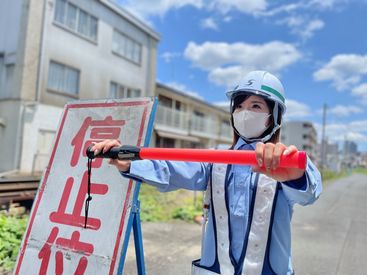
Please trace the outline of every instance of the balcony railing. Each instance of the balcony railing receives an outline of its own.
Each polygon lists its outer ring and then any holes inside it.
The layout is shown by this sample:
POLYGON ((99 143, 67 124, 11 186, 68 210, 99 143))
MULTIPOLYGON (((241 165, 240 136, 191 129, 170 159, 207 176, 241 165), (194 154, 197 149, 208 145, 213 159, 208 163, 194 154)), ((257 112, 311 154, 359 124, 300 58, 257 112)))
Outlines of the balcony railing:
POLYGON ((183 135, 190 135, 200 137, 216 139, 227 142, 232 142, 232 129, 230 125, 222 124, 219 123, 222 123, 211 118, 199 116, 194 114, 189 115, 189 114, 181 111, 166 107, 162 106, 158 106, 155 121, 155 126, 157 130, 167 131, 183 135))
POLYGON ((215 120, 195 115, 192 115, 191 120, 191 125, 190 130, 193 134, 201 136, 212 137, 217 138, 218 136, 218 124, 215 120))
POLYGON ((189 127, 188 118, 188 114, 184 112, 176 110, 166 107, 162 106, 158 106, 157 112, 156 115, 156 123, 162 126, 179 130, 188 131, 189 127))
POLYGON ((220 137, 219 137, 221 140, 231 142, 233 137, 232 138, 233 132, 233 130, 231 126, 226 124, 222 124, 221 126, 220 137))

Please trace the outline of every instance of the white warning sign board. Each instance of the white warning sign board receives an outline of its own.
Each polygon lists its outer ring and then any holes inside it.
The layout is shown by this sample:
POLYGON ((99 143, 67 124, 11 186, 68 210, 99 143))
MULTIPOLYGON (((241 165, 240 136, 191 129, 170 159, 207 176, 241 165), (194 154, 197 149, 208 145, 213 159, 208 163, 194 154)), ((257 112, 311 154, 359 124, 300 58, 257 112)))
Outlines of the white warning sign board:
POLYGON ((109 139, 119 139, 122 144, 130 145, 143 146, 148 132, 152 123, 151 115, 154 104, 153 98, 141 98, 141 99, 102 101, 80 101, 66 105, 59 127, 54 146, 48 166, 43 176, 24 237, 16 265, 13 274, 116 274, 130 214, 132 200, 135 188, 135 183, 121 176, 116 168, 108 164, 107 160, 95 159, 92 163, 91 190, 92 201, 90 201, 87 228, 84 228, 85 218, 85 204, 88 183, 86 150, 91 143, 109 139))

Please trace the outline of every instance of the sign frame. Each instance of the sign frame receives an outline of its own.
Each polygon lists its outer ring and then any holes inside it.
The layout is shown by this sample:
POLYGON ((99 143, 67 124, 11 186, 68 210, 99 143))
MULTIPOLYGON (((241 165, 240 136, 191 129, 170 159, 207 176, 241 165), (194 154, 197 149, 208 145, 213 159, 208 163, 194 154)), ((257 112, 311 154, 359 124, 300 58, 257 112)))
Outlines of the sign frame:
MULTIPOLYGON (((66 105, 60 121, 58 129, 48 165, 43 174, 33 206, 27 228, 24 234, 20 248, 17 261, 13 271, 15 275, 19 274, 27 247, 29 244, 29 240, 35 218, 41 202, 55 156, 68 112, 73 108, 108 107, 131 106, 146 104, 142 117, 141 123, 137 140, 138 146, 149 146, 150 139, 152 134, 154 119, 158 102, 157 97, 148 97, 143 99, 141 98, 137 101, 130 100, 122 101, 111 100, 81 101, 72 102, 66 105), (149 114, 147 114, 148 105, 151 109, 149 114), (144 131, 144 127, 145 129, 145 137, 143 137, 144 131), (144 124, 147 124, 145 128, 144 124)), ((135 181, 135 186, 133 194, 131 194, 133 180, 130 180, 127 189, 125 200, 121 214, 121 218, 118 222, 118 232, 113 252, 113 256, 109 265, 109 270, 108 274, 112 274, 117 270, 117 274, 121 274, 123 269, 127 249, 132 226, 137 239, 135 245, 139 274, 145 274, 144 257, 139 212, 139 206, 138 195, 140 187, 140 182, 135 181), (132 205, 128 218, 126 215, 127 208, 129 201, 132 205), (126 222, 125 237, 122 233, 126 222), (121 256, 116 255, 121 248, 121 256)))

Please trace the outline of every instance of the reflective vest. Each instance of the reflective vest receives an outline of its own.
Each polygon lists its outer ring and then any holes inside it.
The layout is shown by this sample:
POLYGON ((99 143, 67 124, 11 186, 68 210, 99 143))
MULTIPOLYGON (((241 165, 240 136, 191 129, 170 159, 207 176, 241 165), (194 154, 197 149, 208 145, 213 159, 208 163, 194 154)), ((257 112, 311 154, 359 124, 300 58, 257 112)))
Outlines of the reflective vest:
MULTIPOLYGON (((230 167, 224 164, 213 164, 212 170, 211 181, 208 185, 208 187, 204 201, 204 205, 210 201, 214 221, 216 230, 214 231, 216 242, 216 257, 215 264, 219 266, 220 274, 225 275, 241 274, 250 275, 259 275, 263 274, 264 263, 270 265, 266 256, 269 252, 268 238, 271 234, 272 217, 275 206, 275 201, 277 190, 277 181, 262 174, 256 174, 255 187, 252 197, 247 231, 244 242, 244 248, 238 263, 234 264, 230 255, 230 237, 229 216, 226 203, 226 186, 225 182, 227 171, 230 167)), ((204 275, 219 274, 211 267, 206 267, 200 266, 200 260, 193 261, 192 270, 192 275, 204 275)), ((203 211, 207 211, 205 205, 203 211)), ((267 274, 270 274, 268 269, 267 274)))

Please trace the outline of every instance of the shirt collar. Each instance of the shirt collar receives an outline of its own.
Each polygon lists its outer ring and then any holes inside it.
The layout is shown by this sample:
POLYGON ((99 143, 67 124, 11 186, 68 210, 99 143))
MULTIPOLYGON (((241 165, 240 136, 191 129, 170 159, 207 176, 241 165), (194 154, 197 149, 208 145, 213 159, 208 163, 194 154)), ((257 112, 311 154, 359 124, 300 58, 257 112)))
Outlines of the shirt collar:
POLYGON ((235 150, 241 149, 250 148, 253 150, 255 150, 257 141, 250 143, 248 143, 240 137, 239 138, 235 146, 234 147, 235 150))

